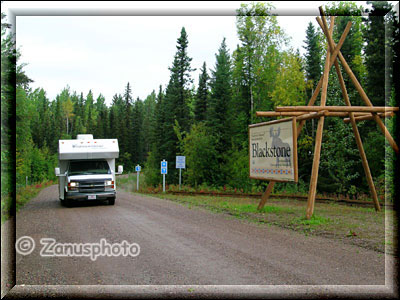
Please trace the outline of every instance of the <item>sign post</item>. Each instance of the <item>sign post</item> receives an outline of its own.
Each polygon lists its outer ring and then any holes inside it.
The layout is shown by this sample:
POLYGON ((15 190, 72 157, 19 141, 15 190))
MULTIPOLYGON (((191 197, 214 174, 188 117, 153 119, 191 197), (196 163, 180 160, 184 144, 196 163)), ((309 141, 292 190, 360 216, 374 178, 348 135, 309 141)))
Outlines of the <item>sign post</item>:
POLYGON ((139 191, 139 177, 141 169, 141 167, 142 166, 138 165, 135 167, 135 171, 137 172, 137 191, 139 191))
POLYGON ((165 192, 165 176, 167 173, 168 166, 168 162, 164 160, 162 161, 161 162, 161 173, 163 176, 163 192, 165 192))
POLYGON ((185 156, 176 156, 176 168, 180 169, 179 170, 179 191, 181 188, 181 170, 184 169, 185 169, 185 156))

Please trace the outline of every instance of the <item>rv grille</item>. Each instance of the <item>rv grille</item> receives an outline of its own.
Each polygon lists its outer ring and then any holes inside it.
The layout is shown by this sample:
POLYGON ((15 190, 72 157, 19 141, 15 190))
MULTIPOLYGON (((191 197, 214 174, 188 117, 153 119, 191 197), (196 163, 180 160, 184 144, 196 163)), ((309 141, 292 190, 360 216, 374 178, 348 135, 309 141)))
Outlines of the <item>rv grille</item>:
POLYGON ((80 181, 79 184, 79 192, 86 193, 88 193, 103 192, 105 189, 104 185, 105 181, 106 180, 91 180, 89 181, 80 181))

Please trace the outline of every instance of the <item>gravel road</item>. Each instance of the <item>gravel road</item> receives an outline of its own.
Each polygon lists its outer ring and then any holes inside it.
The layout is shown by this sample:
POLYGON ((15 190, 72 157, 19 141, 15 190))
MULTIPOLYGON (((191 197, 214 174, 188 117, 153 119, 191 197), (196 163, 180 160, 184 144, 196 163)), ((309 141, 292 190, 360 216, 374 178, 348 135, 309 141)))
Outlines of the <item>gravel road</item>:
POLYGON ((321 237, 309 236, 296 232, 272 226, 253 224, 221 214, 217 214, 197 208, 191 209, 171 201, 146 196, 134 195, 119 190, 115 206, 110 206, 105 203, 86 202, 69 207, 63 207, 58 200, 57 186, 54 185, 43 190, 18 213, 16 221, 16 237, 29 236, 35 240, 36 248, 30 255, 16 255, 16 285, 385 285, 385 256, 376 252, 321 237), (136 243, 141 247, 139 256, 99 257, 94 261, 87 257, 41 257, 39 253, 43 246, 39 243, 41 238, 53 238, 59 243, 98 243, 103 237, 110 244, 123 242, 136 243))

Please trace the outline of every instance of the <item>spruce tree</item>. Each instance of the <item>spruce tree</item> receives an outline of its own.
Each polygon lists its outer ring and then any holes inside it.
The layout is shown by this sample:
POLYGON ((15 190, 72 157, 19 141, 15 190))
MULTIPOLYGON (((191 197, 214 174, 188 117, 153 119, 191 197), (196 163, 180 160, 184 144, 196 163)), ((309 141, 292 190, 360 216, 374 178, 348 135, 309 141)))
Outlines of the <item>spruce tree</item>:
POLYGON ((143 121, 143 103, 138 97, 134 104, 132 112, 132 126, 133 130, 128 138, 132 141, 131 146, 132 150, 130 152, 132 156, 131 157, 134 164, 136 164, 143 161, 143 131, 142 125, 143 121))
POLYGON ((144 145, 143 143, 144 158, 146 159, 148 154, 151 150, 155 140, 154 131, 155 124, 156 120, 155 110, 156 104, 156 94, 154 89, 151 94, 146 97, 143 104, 143 134, 144 140, 143 138, 144 145))
POLYGON ((120 143, 124 143, 124 149, 129 153, 131 158, 135 157, 137 151, 136 146, 137 148, 137 141, 133 137, 134 133, 137 129, 135 128, 133 112, 133 105, 132 91, 129 81, 125 88, 123 97, 124 107, 122 112, 122 117, 121 122, 123 122, 122 127, 122 133, 121 131, 122 138, 120 143))
POLYGON ((211 129, 211 131, 217 138, 217 150, 220 154, 228 149, 230 140, 228 118, 229 112, 228 112, 231 102, 232 95, 231 88, 231 79, 232 75, 230 55, 226 45, 225 38, 224 38, 216 56, 216 61, 215 70, 212 71, 212 76, 210 85, 211 87, 211 94, 208 112, 208 125, 211 129))
POLYGON ((98 112, 97 116, 96 123, 97 124, 93 133, 95 138, 102 139, 107 137, 108 117, 108 111, 107 107, 105 103, 105 98, 100 94, 97 99, 95 105, 97 113, 98 112))
POLYGON ((192 59, 187 55, 188 41, 186 31, 184 26, 181 31, 181 34, 177 41, 177 49, 172 66, 169 69, 171 72, 170 80, 166 90, 165 98, 163 102, 165 117, 165 122, 163 140, 163 145, 164 151, 160 153, 169 163, 169 172, 168 174, 169 182, 172 180, 176 181, 175 170, 175 157, 177 153, 178 143, 178 139, 175 133, 174 128, 175 123, 177 122, 183 131, 188 132, 191 124, 190 112, 189 109, 188 102, 190 98, 190 85, 193 81, 191 78, 190 72, 195 70, 191 68, 190 63, 192 59))
POLYGON ((207 105, 208 100, 209 96, 209 87, 208 89, 209 81, 209 76, 207 72, 206 66, 206 62, 204 62, 203 65, 202 69, 200 69, 201 73, 199 76, 199 84, 195 100, 195 105, 194 110, 195 120, 198 122, 204 121, 206 119, 207 105))
POLYGON ((306 33, 306 40, 303 42, 307 45, 304 48, 306 49, 305 60, 305 64, 306 64, 305 68, 307 80, 312 84, 312 88, 314 89, 318 83, 321 76, 321 47, 318 41, 318 34, 315 29, 312 23, 310 22, 307 28, 306 33))
POLYGON ((232 92, 231 88, 232 82, 232 70, 230 54, 224 38, 216 55, 216 61, 215 70, 212 71, 212 76, 210 84, 211 88, 211 96, 207 116, 208 114, 207 124, 214 139, 213 140, 214 145, 210 149, 214 149, 215 153, 211 155, 217 159, 217 164, 213 165, 215 176, 217 183, 222 185, 225 181, 225 177, 222 166, 226 163, 226 156, 231 147, 231 139, 230 135, 231 131, 230 120, 232 119, 228 116, 235 113, 235 108, 231 107, 232 101, 232 92))
POLYGON ((391 5, 385 1, 366 2, 372 4, 372 8, 367 18, 364 19, 365 28, 363 36, 365 43, 365 64, 367 72, 366 85, 366 92, 372 103, 376 106, 385 106, 385 26, 385 16, 391 9, 391 5))

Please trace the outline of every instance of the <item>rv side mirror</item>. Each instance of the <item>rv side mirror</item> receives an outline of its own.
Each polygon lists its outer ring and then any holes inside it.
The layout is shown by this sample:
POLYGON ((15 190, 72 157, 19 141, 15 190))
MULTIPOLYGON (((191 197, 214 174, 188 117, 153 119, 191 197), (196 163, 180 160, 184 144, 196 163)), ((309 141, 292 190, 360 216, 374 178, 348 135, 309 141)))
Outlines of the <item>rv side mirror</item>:
POLYGON ((55 175, 59 177, 60 176, 66 176, 66 172, 65 174, 60 174, 60 168, 56 167, 58 168, 55 168, 55 175))
POLYGON ((122 174, 123 172, 123 167, 124 166, 120 165, 118 167, 118 174, 122 174))

